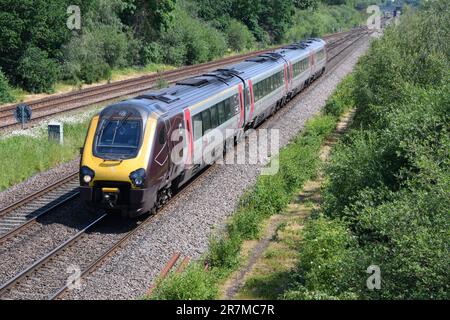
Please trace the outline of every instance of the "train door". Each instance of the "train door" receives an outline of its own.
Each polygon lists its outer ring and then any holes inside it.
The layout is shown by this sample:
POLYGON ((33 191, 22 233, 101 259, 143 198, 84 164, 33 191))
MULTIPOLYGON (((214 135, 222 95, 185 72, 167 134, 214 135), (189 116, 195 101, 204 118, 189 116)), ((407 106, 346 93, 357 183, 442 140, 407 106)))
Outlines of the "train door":
POLYGON ((252 80, 248 80, 247 93, 248 91, 248 97, 247 102, 248 100, 249 109, 247 113, 246 112, 247 116, 248 114, 247 123, 251 123, 253 119, 254 110, 255 106, 254 95, 253 81, 252 80))
POLYGON ((183 161, 183 157, 188 154, 187 149, 188 146, 187 141, 188 138, 184 129, 183 118, 183 113, 180 113, 171 118, 168 122, 168 143, 170 152, 169 173, 170 177, 173 178, 178 176, 182 173, 185 168, 185 161, 183 161))
POLYGON ((170 158, 168 140, 168 126, 165 120, 159 121, 156 129, 153 150, 153 164, 150 172, 150 176, 161 185, 165 185, 165 183, 169 178, 169 166, 170 158))

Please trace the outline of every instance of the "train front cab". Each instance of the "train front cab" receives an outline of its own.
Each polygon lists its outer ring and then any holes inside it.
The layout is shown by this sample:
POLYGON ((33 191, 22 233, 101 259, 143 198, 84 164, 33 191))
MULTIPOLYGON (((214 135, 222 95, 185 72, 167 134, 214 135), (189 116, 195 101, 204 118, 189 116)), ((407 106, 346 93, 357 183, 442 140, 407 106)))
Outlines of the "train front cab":
POLYGON ((158 122, 153 116, 148 114, 144 108, 138 108, 125 105, 115 105, 107 108, 92 119, 82 154, 80 170, 80 192, 82 201, 92 212, 103 208, 109 212, 119 212, 126 216, 136 216, 150 211, 156 201, 157 187, 149 173, 149 160, 152 154, 155 133, 158 122))

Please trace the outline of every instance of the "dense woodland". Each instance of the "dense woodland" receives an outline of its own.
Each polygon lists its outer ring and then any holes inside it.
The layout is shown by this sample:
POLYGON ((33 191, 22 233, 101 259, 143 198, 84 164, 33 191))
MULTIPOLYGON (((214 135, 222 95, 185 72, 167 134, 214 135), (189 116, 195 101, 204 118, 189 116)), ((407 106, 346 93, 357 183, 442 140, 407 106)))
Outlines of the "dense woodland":
POLYGON ((52 92, 56 82, 63 81, 76 85, 87 84, 110 78, 112 70, 128 67, 141 67, 151 64, 179 65, 200 63, 234 52, 243 51, 278 43, 298 40, 307 36, 318 36, 328 32, 338 31, 342 28, 349 28, 364 22, 363 10, 367 4, 367 0, 263 0, 259 1, 241 0, 77 0, 0 0, 0 102, 12 101, 11 87, 24 89, 29 92, 52 92), (79 5, 81 15, 81 30, 71 30, 65 25, 70 15, 66 9, 71 5, 79 5))

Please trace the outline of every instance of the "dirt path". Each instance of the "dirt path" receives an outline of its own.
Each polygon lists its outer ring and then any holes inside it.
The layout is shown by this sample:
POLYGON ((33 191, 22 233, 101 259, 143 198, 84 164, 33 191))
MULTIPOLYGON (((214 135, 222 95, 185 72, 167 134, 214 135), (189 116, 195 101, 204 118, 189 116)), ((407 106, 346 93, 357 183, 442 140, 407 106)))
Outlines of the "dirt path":
MULTIPOLYGON (((273 216, 265 223, 263 235, 259 241, 248 241, 244 243, 242 252, 245 262, 242 267, 231 275, 221 289, 221 295, 223 299, 275 299, 289 284, 292 272, 297 262, 299 245, 301 241, 301 230, 303 229, 305 220, 320 206, 321 196, 320 192, 324 177, 321 170, 315 180, 306 182, 303 188, 293 200, 283 213, 273 216)), ((354 115, 354 109, 344 115, 339 121, 335 131, 325 142, 321 149, 320 154, 321 161, 325 163, 329 160, 331 151, 333 147, 348 127, 354 115)))

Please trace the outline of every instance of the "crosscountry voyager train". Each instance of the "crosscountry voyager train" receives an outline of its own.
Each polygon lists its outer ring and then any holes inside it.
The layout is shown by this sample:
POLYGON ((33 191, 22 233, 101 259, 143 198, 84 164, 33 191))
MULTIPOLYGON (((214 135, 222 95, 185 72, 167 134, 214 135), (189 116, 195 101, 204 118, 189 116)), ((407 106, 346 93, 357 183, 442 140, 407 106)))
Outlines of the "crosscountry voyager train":
POLYGON ((133 217, 154 211, 165 204, 175 190, 183 185, 208 164, 201 162, 203 146, 214 143, 211 154, 213 159, 223 156, 223 151, 230 142, 235 142, 244 130, 255 127, 280 108, 311 82, 324 73, 327 63, 325 41, 314 38, 295 43, 273 52, 263 54, 213 72, 183 80, 168 88, 146 94, 108 106, 91 120, 81 158, 80 173, 80 190, 82 201, 92 210, 102 209, 121 212, 123 216, 133 217), (217 132, 236 132, 222 141, 216 141, 212 137, 217 132), (176 161, 178 156, 186 161, 176 161))

